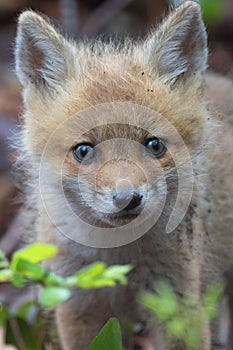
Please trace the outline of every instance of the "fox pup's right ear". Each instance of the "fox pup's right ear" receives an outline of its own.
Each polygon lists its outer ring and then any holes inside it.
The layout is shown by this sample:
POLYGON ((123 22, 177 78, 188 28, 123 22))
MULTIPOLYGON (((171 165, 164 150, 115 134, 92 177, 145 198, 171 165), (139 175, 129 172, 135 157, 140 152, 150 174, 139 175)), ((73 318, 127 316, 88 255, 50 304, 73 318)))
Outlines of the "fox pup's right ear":
POLYGON ((178 6, 154 33, 148 37, 145 46, 145 61, 152 75, 159 77, 163 82, 171 84, 177 80, 182 81, 186 79, 192 78, 193 74, 197 73, 201 73, 206 69, 208 52, 207 49, 207 36, 204 24, 202 18, 200 6, 195 1, 173 0, 174 7, 178 6))
POLYGON ((46 89, 51 91, 58 90, 65 82, 69 76, 74 76, 73 67, 74 69, 74 46, 67 40, 50 24, 41 16, 34 12, 29 10, 22 13, 19 18, 17 35, 16 40, 15 63, 17 75, 21 83, 25 88, 29 86, 34 86, 42 92, 46 89))

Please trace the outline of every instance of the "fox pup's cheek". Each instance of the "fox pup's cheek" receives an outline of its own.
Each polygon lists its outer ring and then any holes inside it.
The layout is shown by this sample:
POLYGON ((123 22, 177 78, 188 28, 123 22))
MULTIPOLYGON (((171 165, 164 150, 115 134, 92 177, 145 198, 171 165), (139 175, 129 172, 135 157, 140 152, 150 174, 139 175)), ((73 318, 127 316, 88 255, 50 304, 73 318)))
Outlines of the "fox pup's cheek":
POLYGON ((67 155, 63 164, 63 169, 65 173, 75 175, 77 176, 79 173, 80 168, 81 164, 76 161, 73 156, 71 150, 67 155))
POLYGON ((166 152, 166 154, 159 160, 162 168, 165 170, 167 170, 167 169, 175 167, 175 163, 173 158, 170 152, 166 152))

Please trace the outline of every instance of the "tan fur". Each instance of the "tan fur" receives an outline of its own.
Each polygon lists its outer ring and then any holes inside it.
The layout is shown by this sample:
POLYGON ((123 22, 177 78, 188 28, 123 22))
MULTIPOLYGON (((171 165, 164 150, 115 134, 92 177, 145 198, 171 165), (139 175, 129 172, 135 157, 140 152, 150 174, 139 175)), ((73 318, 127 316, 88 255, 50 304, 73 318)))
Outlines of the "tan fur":
MULTIPOLYGON (((232 98, 227 99, 227 107, 222 101, 229 93, 232 84, 213 75, 207 75, 204 83, 203 75, 206 65, 206 36, 198 4, 188 1, 173 12, 157 30, 143 42, 126 41, 123 45, 105 44, 100 42, 75 44, 67 40, 40 16, 31 11, 24 12, 19 19, 16 53, 16 69, 19 79, 24 87, 24 101, 25 105, 22 154, 30 183, 27 198, 33 224, 28 230, 36 231, 37 239, 56 244, 59 248, 59 256, 47 263, 49 268, 63 275, 70 275, 84 265, 100 259, 110 264, 120 264, 131 263, 135 268, 129 277, 128 287, 119 286, 111 290, 107 288, 95 291, 74 291, 72 298, 57 309, 57 319, 61 340, 65 350, 85 350, 108 318, 114 315, 123 320, 145 323, 145 333, 153 339, 155 349, 163 350, 172 349, 177 345, 168 343, 163 327, 156 325, 149 315, 135 302, 138 290, 152 289, 154 281, 167 278, 179 295, 191 294, 198 304, 203 292, 211 281, 223 278, 223 274, 233 264, 232 253, 233 248, 231 191, 232 109, 232 98), (75 114, 74 122, 56 137, 55 147, 46 156, 49 191, 51 191, 51 202, 61 219, 61 227, 72 225, 62 211, 63 202, 55 184, 60 170, 59 165, 64 157, 64 190, 73 208, 98 226, 115 227, 114 219, 102 217, 95 211, 99 208, 106 208, 119 180, 126 175, 135 189, 144 188, 146 179, 142 169, 146 169, 151 182, 147 194, 154 206, 158 205, 162 193, 154 187, 161 180, 152 157, 142 157, 139 144, 144 144, 145 139, 154 135, 166 140, 168 150, 159 162, 167 177, 168 189, 168 202, 158 222, 140 239, 128 245, 110 249, 85 247, 68 239, 51 222, 40 198, 38 183, 38 171, 41 157, 50 137, 58 126, 73 119, 75 114), (165 234, 165 226, 176 198, 177 178, 173 173, 176 166, 171 156, 176 154, 180 164, 185 164, 189 159, 175 140, 171 130, 163 126, 160 116, 170 122, 181 136, 191 156, 195 177, 195 185, 192 201, 182 222, 171 234, 165 234), (100 144, 106 141, 109 146, 101 148, 102 156, 85 169, 74 159, 71 150, 79 141, 100 144), (118 110, 111 109, 111 102, 126 101, 125 119, 131 112, 136 126, 118 124, 118 110), (96 107, 96 120, 104 122, 108 117, 108 124, 88 129, 91 124, 90 112, 96 107), (86 194, 81 198, 77 189, 77 178, 83 170, 83 184, 86 194), (154 111, 155 117, 145 115, 141 112, 136 113, 135 105, 143 106, 154 111), (98 114, 98 105, 110 103, 107 118, 103 113, 98 114), (115 147, 111 139, 122 138, 129 140, 127 145, 119 144, 115 147), (109 162, 104 163, 113 148, 117 157, 109 162), (217 89, 220 102, 210 103, 217 89), (105 192, 105 197, 99 201, 96 191, 105 192), (121 152, 130 154, 124 161, 120 159, 121 152), (211 112, 217 108, 219 113, 211 112)), ((201 350, 213 349, 215 339, 212 335, 212 348, 208 324, 204 330, 201 350)), ((124 332, 124 347, 128 344, 128 335, 124 332)), ((221 349, 231 349, 230 340, 221 349)), ((218 334, 218 324, 213 333, 218 334)))

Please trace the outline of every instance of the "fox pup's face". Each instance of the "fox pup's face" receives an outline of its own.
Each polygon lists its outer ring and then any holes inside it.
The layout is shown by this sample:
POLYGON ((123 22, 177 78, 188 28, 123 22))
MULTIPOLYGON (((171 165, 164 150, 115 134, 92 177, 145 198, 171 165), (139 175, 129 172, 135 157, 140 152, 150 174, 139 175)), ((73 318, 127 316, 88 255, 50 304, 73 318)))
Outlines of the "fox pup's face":
MULTIPOLYGON (((24 87, 25 116, 24 129, 24 139, 25 151, 37 165, 41 158, 44 162, 51 194, 55 193, 58 187, 64 192, 65 200, 76 214, 84 220, 101 227, 116 227, 124 225, 139 217, 146 221, 149 215, 155 217, 163 212, 163 207, 172 208, 178 195, 178 183, 183 185, 184 193, 191 193, 192 186, 188 187, 186 179, 192 176, 192 165, 191 160, 195 155, 202 139, 205 114, 202 98, 202 74, 206 66, 207 51, 206 46, 206 35, 199 8, 196 3, 187 1, 169 16, 159 29, 149 36, 144 42, 136 43, 126 40, 124 45, 100 43, 76 44, 66 39, 44 19, 32 11, 27 11, 20 16, 18 30, 16 54, 16 70, 19 78, 24 87)), ((63 204, 59 201, 60 210, 63 204)))
POLYGON ((67 198, 74 210, 76 209, 81 218, 99 224, 103 223, 113 226, 119 226, 130 222, 145 210, 144 216, 152 210, 160 212, 166 190, 164 175, 164 171, 169 171, 169 167, 172 167, 173 163, 171 156, 166 146, 165 141, 139 127, 128 124, 113 123, 113 124, 100 126, 93 129, 83 135, 81 140, 73 146, 65 159, 63 177, 63 184, 67 198))

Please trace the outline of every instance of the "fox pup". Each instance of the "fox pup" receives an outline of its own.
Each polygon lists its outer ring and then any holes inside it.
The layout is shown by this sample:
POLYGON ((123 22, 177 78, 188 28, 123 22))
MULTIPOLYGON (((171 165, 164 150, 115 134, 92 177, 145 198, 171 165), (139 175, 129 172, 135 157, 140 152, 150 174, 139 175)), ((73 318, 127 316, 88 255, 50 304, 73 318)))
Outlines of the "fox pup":
MULTIPOLYGON (((181 345, 167 339, 165 332, 137 302, 137 292, 153 289, 155 281, 163 278, 171 283, 178 296, 191 295, 198 305, 207 285, 228 275, 233 264, 232 169, 232 83, 225 79, 205 74, 207 63, 207 37, 199 5, 192 1, 186 1, 170 13, 163 23, 142 41, 104 42, 97 40, 81 43, 75 43, 67 39, 45 19, 33 11, 27 10, 20 15, 16 43, 16 73, 23 87, 24 108, 21 156, 25 165, 26 209, 31 220, 27 232, 36 232, 36 240, 56 244, 60 254, 46 263, 50 269, 64 276, 70 275, 85 265, 100 260, 109 264, 132 264, 134 268, 130 273, 128 285, 89 291, 75 291, 70 299, 56 309, 56 319, 63 350, 85 350, 110 316, 143 325, 143 333, 152 340, 155 350, 182 349, 181 345)), ((223 341, 219 335, 221 327, 220 318, 213 326, 204 325, 200 350, 211 350, 217 345, 222 349, 232 349, 232 293, 226 296, 229 303, 229 320, 228 339, 223 341)), ((130 335, 123 329, 123 349, 128 349, 130 335)))

